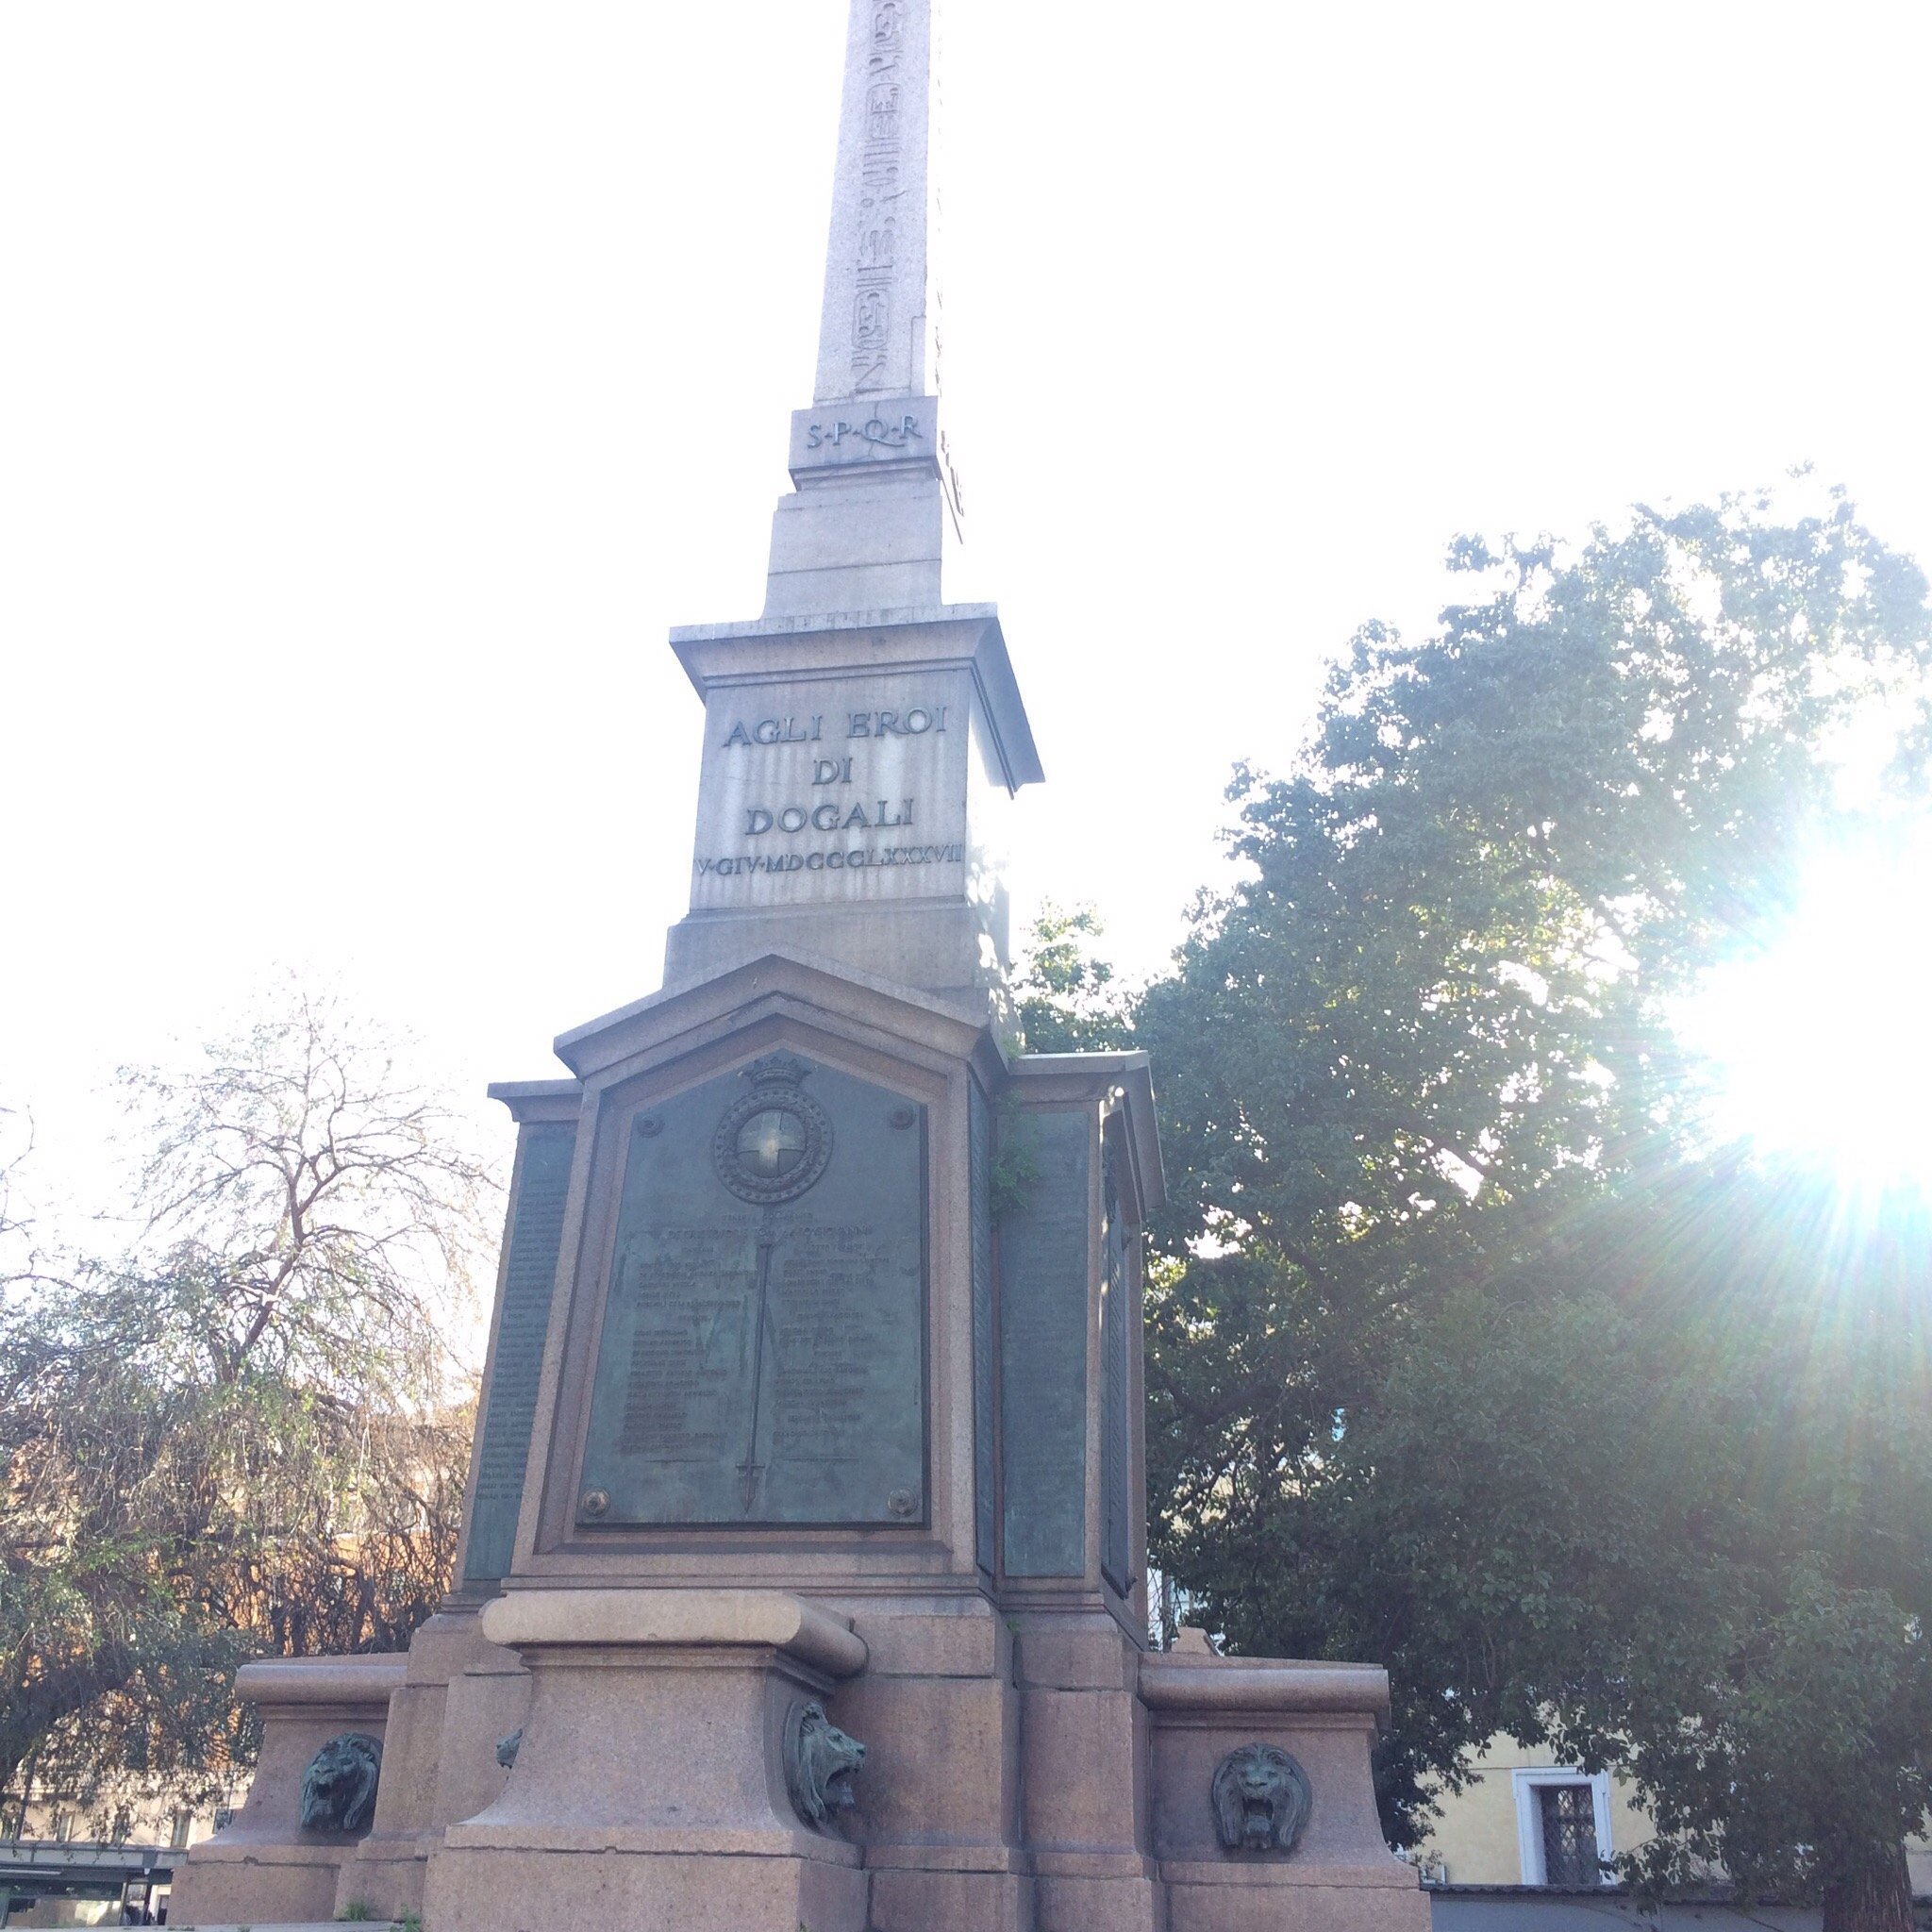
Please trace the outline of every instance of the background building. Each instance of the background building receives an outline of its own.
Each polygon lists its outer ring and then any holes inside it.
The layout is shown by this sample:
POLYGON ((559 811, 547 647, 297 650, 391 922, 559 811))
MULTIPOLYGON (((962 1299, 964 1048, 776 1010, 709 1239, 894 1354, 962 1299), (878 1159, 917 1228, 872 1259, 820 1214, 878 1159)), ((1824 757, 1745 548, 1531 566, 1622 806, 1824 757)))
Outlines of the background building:
MULTIPOLYGON (((1431 1894, 1437 1932, 1543 1932, 1543 1928, 1603 1926, 1606 1917, 1645 1926, 1776 1927, 1782 1932, 1811 1932, 1821 1922, 1817 1907, 1755 1906, 1747 1911, 1723 1902, 1723 1874, 1712 1874, 1712 1896, 1664 1906, 1660 1914, 1644 1911, 1601 1864, 1636 1849, 1653 1835, 1649 1819, 1627 1785, 1611 1774, 1561 1765, 1543 1751, 1498 1735, 1478 1757, 1479 1774, 1463 1791, 1440 1795, 1441 1815, 1425 1845, 1413 1855, 1431 1894)), ((1932 1926, 1932 1840, 1908 1846, 1908 1861, 1922 1923, 1932 1926)))
POLYGON ((189 1846, 208 1838, 227 1820, 228 1807, 195 1812, 147 1793, 105 1800, 98 1811, 59 1794, 35 1795, 24 1806, 18 1792, 0 1798, 0 1927, 112 1926, 126 1924, 165 1923, 174 1866, 189 1846))

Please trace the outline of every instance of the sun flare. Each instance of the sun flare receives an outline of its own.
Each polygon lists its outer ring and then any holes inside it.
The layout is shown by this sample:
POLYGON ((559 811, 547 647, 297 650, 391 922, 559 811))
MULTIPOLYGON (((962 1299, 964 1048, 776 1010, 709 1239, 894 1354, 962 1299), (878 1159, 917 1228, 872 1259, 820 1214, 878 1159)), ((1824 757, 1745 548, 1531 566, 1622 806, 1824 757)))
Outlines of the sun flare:
POLYGON ((1864 1187, 1903 1180, 1932 1186, 1932 1140, 1924 1119, 1932 1079, 1932 827, 1920 827, 1913 837, 1822 857, 1807 870, 1790 926, 1763 956, 1717 968, 1680 1015, 1684 1037, 1715 1066, 1709 1123, 1721 1141, 1749 1140, 1757 1149, 1829 1166, 1844 1183, 1864 1187))

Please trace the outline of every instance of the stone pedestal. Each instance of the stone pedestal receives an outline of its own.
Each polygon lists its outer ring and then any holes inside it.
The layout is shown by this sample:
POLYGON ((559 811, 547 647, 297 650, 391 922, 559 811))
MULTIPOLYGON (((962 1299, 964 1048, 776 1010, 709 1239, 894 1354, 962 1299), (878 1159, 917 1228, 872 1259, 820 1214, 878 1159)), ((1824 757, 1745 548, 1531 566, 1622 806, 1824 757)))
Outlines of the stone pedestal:
POLYGON ((1430 1908, 1413 1869, 1392 1857, 1381 1834, 1374 1801, 1369 1745, 1389 1707, 1387 1673, 1365 1666, 1165 1654, 1148 1656, 1140 1662, 1140 1696, 1149 1715, 1154 1841, 1168 1902, 1170 1932, 1427 1932, 1430 1908), (1221 1840, 1212 1796, 1216 1770, 1231 1752, 1257 1742, 1288 1752, 1306 1773, 1311 1802, 1306 1824, 1288 1850, 1229 1850, 1221 1840))
POLYGON ((984 1017, 1002 1003, 1008 943, 1003 868, 1011 796, 1042 774, 996 611, 992 606, 940 606, 841 617, 783 617, 677 629, 673 643, 707 709, 689 912, 667 935, 665 984, 673 990, 709 978, 775 949, 818 958, 896 990, 913 989, 984 1017))
POLYGON ((484 1634, 521 1655, 532 1676, 529 1708, 513 1771, 498 1801, 467 1823, 451 1827, 429 1865, 425 1921, 468 1932, 532 1932, 571 1920, 669 1932, 865 1932, 867 1888, 858 1849, 801 1814, 788 1789, 788 1738, 803 1707, 824 1702, 839 1682, 864 1668, 867 1649, 844 1622, 781 1591, 590 1590, 516 1591, 484 1609, 484 1634))
POLYGON ((1158 1932, 1164 1924, 1146 1809, 1147 1719, 1137 1693, 1141 1648, 1110 1614, 1073 1611, 1035 1611, 1017 1620, 1024 1784, 1024 1830, 1035 1870, 1038 1932, 1074 1932, 1101 1924, 1126 1932, 1158 1932))
POLYGON ((228 1827, 196 1847, 175 1879, 170 1914, 177 1924, 329 1921, 336 1915, 340 1874, 353 1854, 359 1835, 308 1830, 301 1824, 303 1783, 309 1765, 323 1746, 346 1733, 362 1733, 383 1742, 391 1695, 405 1681, 407 1657, 397 1654, 362 1657, 264 1661, 245 1665, 238 1674, 237 1695, 257 1707, 264 1727, 261 1753, 246 1802, 228 1827))
POLYGON ((427 1932, 529 1932, 570 1922, 703 1932, 1421 1932, 1426 1901, 1377 1832, 1368 1747, 1388 1693, 1375 1671, 1146 1653, 1140 1229, 1160 1195, 1148 1066, 1138 1054, 1014 1058, 974 1012, 816 960, 774 952, 629 1008, 558 1042, 575 1079, 506 1091, 523 1127, 463 1566, 466 1590, 420 1633, 408 1663, 293 1665, 271 1714, 271 1746, 246 1824, 189 1861, 192 1913, 258 1925, 366 1905, 388 1915, 421 1907, 427 1932), (1312 1816, 1292 1846, 1227 1850, 1210 1799, 1217 1764, 1248 1743, 1291 1753, 1312 1785, 1312 1816), (304 1841, 291 1795, 316 1745, 344 1728, 385 1729, 390 1749, 374 1827, 360 1843, 304 1841), (849 1810, 803 1811, 787 1780, 787 1723, 811 1703, 867 1750, 849 1810), (513 1771, 497 1765, 497 1743, 522 1727, 513 1771), (770 1151, 773 1185, 744 1165, 770 1151))
POLYGON ((851 1615, 870 1652, 867 1669, 839 1691, 836 1707, 841 1725, 865 1741, 869 1754, 849 1831, 863 1846, 871 1893, 871 1932, 1023 1932, 1033 1925, 1031 1863, 1020 1835, 1020 1722, 1012 1628, 978 1595, 924 1606, 888 1599, 841 1599, 832 1607, 851 1615))
POLYGON ((528 1694, 528 1675, 515 1657, 484 1637, 475 1604, 447 1607, 419 1631, 409 1648, 406 1676, 390 1700, 382 1778, 373 1827, 343 1860, 337 1888, 335 1917, 361 1905, 389 1920, 423 1910, 428 1857, 441 1843, 445 1826, 480 1812, 500 1794, 508 1774, 498 1761, 497 1745, 522 1724, 528 1694))

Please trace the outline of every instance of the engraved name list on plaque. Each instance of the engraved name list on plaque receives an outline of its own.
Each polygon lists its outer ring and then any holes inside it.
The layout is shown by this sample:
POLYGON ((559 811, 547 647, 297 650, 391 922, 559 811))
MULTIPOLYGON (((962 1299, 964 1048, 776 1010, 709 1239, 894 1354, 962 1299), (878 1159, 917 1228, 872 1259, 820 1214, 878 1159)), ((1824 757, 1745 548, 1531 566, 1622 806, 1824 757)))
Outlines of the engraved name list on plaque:
POLYGON ((924 1110, 888 1091, 789 1054, 774 1054, 640 1112, 631 1124, 575 1514, 579 1527, 682 1524, 909 1525, 926 1517, 924 1110))

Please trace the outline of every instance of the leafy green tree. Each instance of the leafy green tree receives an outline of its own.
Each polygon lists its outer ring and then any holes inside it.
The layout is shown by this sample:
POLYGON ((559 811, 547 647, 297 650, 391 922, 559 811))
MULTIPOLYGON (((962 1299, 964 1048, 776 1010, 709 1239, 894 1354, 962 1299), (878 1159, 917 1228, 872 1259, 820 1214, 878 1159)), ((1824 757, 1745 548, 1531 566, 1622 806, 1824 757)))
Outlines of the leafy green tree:
POLYGON ((1042 907, 1029 932, 1028 942, 1011 984, 1015 1018, 1028 1053, 1048 1054, 1106 1050, 1127 1046, 1132 1035, 1132 995, 1117 980, 1112 967, 1095 951, 1104 931, 1097 912, 1090 906, 1067 909, 1050 902, 1042 907))
MULTIPOLYGON (((1496 1729, 1553 1737, 1635 1774, 1664 1830, 1647 1873, 1677 1876, 1714 1855, 1744 1884, 1802 1886, 1826 1899, 1834 1925, 1901 1928, 1895 1887, 1900 1835, 1923 1809, 1927 1731, 1909 1694, 1932 1603, 1920 1572, 1866 1574, 1892 1528, 1824 1426, 1802 1417, 1831 1517, 1780 1484, 1748 1509, 1718 1480, 1688 1487, 1687 1472, 1747 1466, 1792 1424, 1784 1386, 1651 1276, 1707 1289, 1729 1243, 1763 1257, 1807 1232, 1763 1184, 1724 1186, 1697 1166, 1701 1078, 1671 1029, 1669 1002, 1719 958, 1763 943, 1788 908, 1800 853, 1841 819, 1831 751, 1847 727, 1884 709, 1923 738, 1932 640, 1924 579, 1834 496, 1819 514, 1788 516, 1768 497, 1633 519, 1581 544, 1457 545, 1472 592, 1418 645, 1371 625, 1332 677, 1309 742, 1286 777, 1237 774, 1239 884, 1199 913, 1174 973, 1136 1010, 1136 1041, 1155 1053, 1172 1196, 1148 1307, 1157 1553, 1243 1648, 1389 1660, 1403 1702, 1380 1763, 1386 1823, 1411 1842, 1427 1822, 1427 1790, 1496 1729), (1874 1771, 1765 1786, 1753 1808, 1726 1801, 1780 1740, 1750 1713, 1788 1712, 1787 1746, 1824 1707, 1776 1691, 1833 1633, 1870 1693, 1842 1707, 1876 1715, 1843 1750, 1822 1728, 1791 1763, 1874 1771), (1677 1245, 1657 1247, 1666 1199, 1677 1245), (1757 1406, 1707 1399, 1741 1385, 1757 1406)), ((1900 1493, 1925 1497, 1924 1465, 1901 1453, 1900 1493)))
POLYGON ((1568 1266, 1496 1281, 1431 1310, 1407 1335, 1371 1409, 1341 1433, 1324 1480, 1300 1499, 1298 1546, 1317 1559, 1282 1581, 1289 1599, 1260 1613, 1307 1623, 1390 1660, 1401 1685, 1403 1733, 1414 1756, 1440 1760, 1497 1728, 1631 1779, 1660 1829, 1628 1867, 1651 1890, 1695 1883, 1719 1867, 1754 1895, 1823 1897, 1835 1924, 1893 1923, 1908 1909, 1900 1847, 1931 1798, 1924 1746, 1932 1733, 1932 1320, 1923 1285, 1932 1229, 1908 1201, 1860 1217, 1814 1177, 1688 1163, 1663 1184, 1600 1204, 1568 1266))
POLYGON ((397 1075, 392 1057, 328 1003, 300 997, 186 1074, 125 1076, 142 1145, 147 1237, 129 1257, 18 1273, 0 1302, 0 1789, 25 1774, 82 1798, 132 1780, 188 1801, 220 1790, 250 1746, 229 1698, 234 1666, 246 1656, 396 1648, 436 1605, 453 1559, 468 1441, 467 1391, 446 1338, 464 1318, 489 1177, 462 1150, 445 1111, 397 1075))

